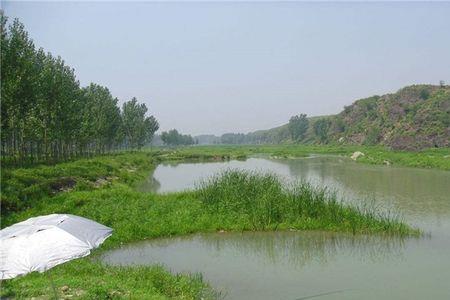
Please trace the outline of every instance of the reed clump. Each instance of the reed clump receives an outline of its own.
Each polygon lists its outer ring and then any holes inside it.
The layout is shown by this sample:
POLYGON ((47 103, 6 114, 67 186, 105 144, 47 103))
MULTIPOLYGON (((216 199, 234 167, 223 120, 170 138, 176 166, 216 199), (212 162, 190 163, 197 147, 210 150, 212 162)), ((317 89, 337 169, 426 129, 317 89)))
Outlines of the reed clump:
POLYGON ((237 223, 248 222, 253 230, 265 230, 281 228, 336 230, 357 233, 382 232, 387 234, 414 235, 418 234, 417 230, 413 229, 401 221, 397 215, 390 213, 381 213, 374 208, 362 207, 354 207, 339 201, 335 193, 331 192, 325 188, 317 188, 308 183, 302 182, 285 184, 280 177, 273 174, 236 170, 227 170, 200 183, 196 191, 199 198, 210 213, 227 218, 230 223, 237 223))

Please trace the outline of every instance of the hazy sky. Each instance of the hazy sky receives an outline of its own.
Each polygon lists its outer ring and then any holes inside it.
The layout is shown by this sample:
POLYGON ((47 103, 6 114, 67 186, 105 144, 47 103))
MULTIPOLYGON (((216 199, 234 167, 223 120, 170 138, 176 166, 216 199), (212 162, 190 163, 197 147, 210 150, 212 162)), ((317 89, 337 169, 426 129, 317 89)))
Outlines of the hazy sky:
POLYGON ((134 96, 146 104, 159 121, 163 131, 173 127, 190 134, 210 133, 241 132, 270 128, 287 122, 291 114, 306 113, 311 116, 336 113, 355 99, 395 91, 404 86, 416 83, 438 83, 440 79, 450 82, 450 3, 250 3, 215 3, 71 2, 3 2, 3 8, 9 17, 18 17, 25 25, 36 45, 64 58, 75 70, 82 85, 94 82, 108 87, 113 95, 124 101, 134 96))

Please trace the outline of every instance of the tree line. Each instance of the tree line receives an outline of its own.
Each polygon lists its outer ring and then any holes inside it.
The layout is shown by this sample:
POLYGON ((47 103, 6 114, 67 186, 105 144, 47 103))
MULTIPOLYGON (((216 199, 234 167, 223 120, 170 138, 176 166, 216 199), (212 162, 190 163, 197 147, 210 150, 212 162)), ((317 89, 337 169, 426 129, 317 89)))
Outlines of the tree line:
POLYGON ((190 135, 185 135, 180 133, 175 129, 173 129, 166 132, 162 132, 161 136, 161 140, 163 141, 165 145, 171 146, 190 145, 197 144, 198 142, 190 135))
POLYGON ((306 114, 293 115, 287 124, 279 127, 267 130, 261 130, 245 134, 241 133, 226 133, 214 139, 209 138, 209 141, 212 140, 214 144, 279 144, 288 141, 295 143, 309 142, 328 143, 329 139, 329 130, 332 122, 326 118, 317 118, 313 121, 310 121, 306 114))
POLYGON ((58 161, 72 158, 104 153, 119 149, 137 149, 150 142, 159 125, 154 116, 147 116, 148 110, 145 104, 140 104, 135 97, 123 105, 121 110, 117 100, 106 87, 93 83, 86 87, 81 87, 75 75, 74 69, 67 65, 61 57, 52 55, 41 48, 37 49, 21 22, 17 19, 8 25, 6 16, 1 12, 1 121, 1 148, 2 160, 18 164, 27 162, 58 161))

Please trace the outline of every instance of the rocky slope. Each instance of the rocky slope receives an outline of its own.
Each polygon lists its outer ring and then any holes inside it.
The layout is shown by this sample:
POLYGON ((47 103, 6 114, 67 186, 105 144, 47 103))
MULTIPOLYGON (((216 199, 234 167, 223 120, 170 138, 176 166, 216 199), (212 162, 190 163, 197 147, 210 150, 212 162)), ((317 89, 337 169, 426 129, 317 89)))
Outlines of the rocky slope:
MULTIPOLYGON (((361 99, 346 107, 343 111, 336 115, 313 117, 309 117, 309 128, 302 143, 326 143, 376 145, 385 145, 392 149, 415 150, 436 147, 450 147, 450 86, 420 85, 413 85, 403 88, 395 93, 361 99), (318 128, 316 122, 322 122, 320 131, 318 128)), ((291 142, 288 125, 286 124, 275 128, 257 131, 246 134, 229 134, 222 136, 222 143, 267 144, 274 144, 291 142)))
POLYGON ((400 149, 415 150, 433 147, 450 147, 450 86, 412 85, 404 88, 395 93, 358 100, 351 105, 346 107, 342 112, 335 116, 330 117, 330 126, 328 132, 331 141, 355 144, 365 144, 372 145, 379 144, 386 145, 394 149, 400 149))

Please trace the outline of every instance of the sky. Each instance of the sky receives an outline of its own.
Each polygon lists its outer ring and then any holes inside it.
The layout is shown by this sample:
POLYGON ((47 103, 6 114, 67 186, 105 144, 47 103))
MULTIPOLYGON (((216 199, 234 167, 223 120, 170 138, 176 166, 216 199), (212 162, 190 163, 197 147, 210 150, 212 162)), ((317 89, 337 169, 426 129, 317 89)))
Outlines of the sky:
POLYGON ((7 2, 1 1, 6 16, 20 19, 36 45, 55 55, 60 55, 75 71, 82 86, 92 82, 106 86, 121 103, 135 97, 146 104, 150 112, 159 120, 161 130, 175 129, 188 134, 222 134, 228 132, 246 132, 274 127, 286 123, 291 116, 302 113, 312 116, 334 114, 357 99, 396 91, 407 85, 422 83, 438 84, 441 79, 450 83, 450 2, 432 3, 391 3, 383 2, 361 3, 243 2, 7 2))

